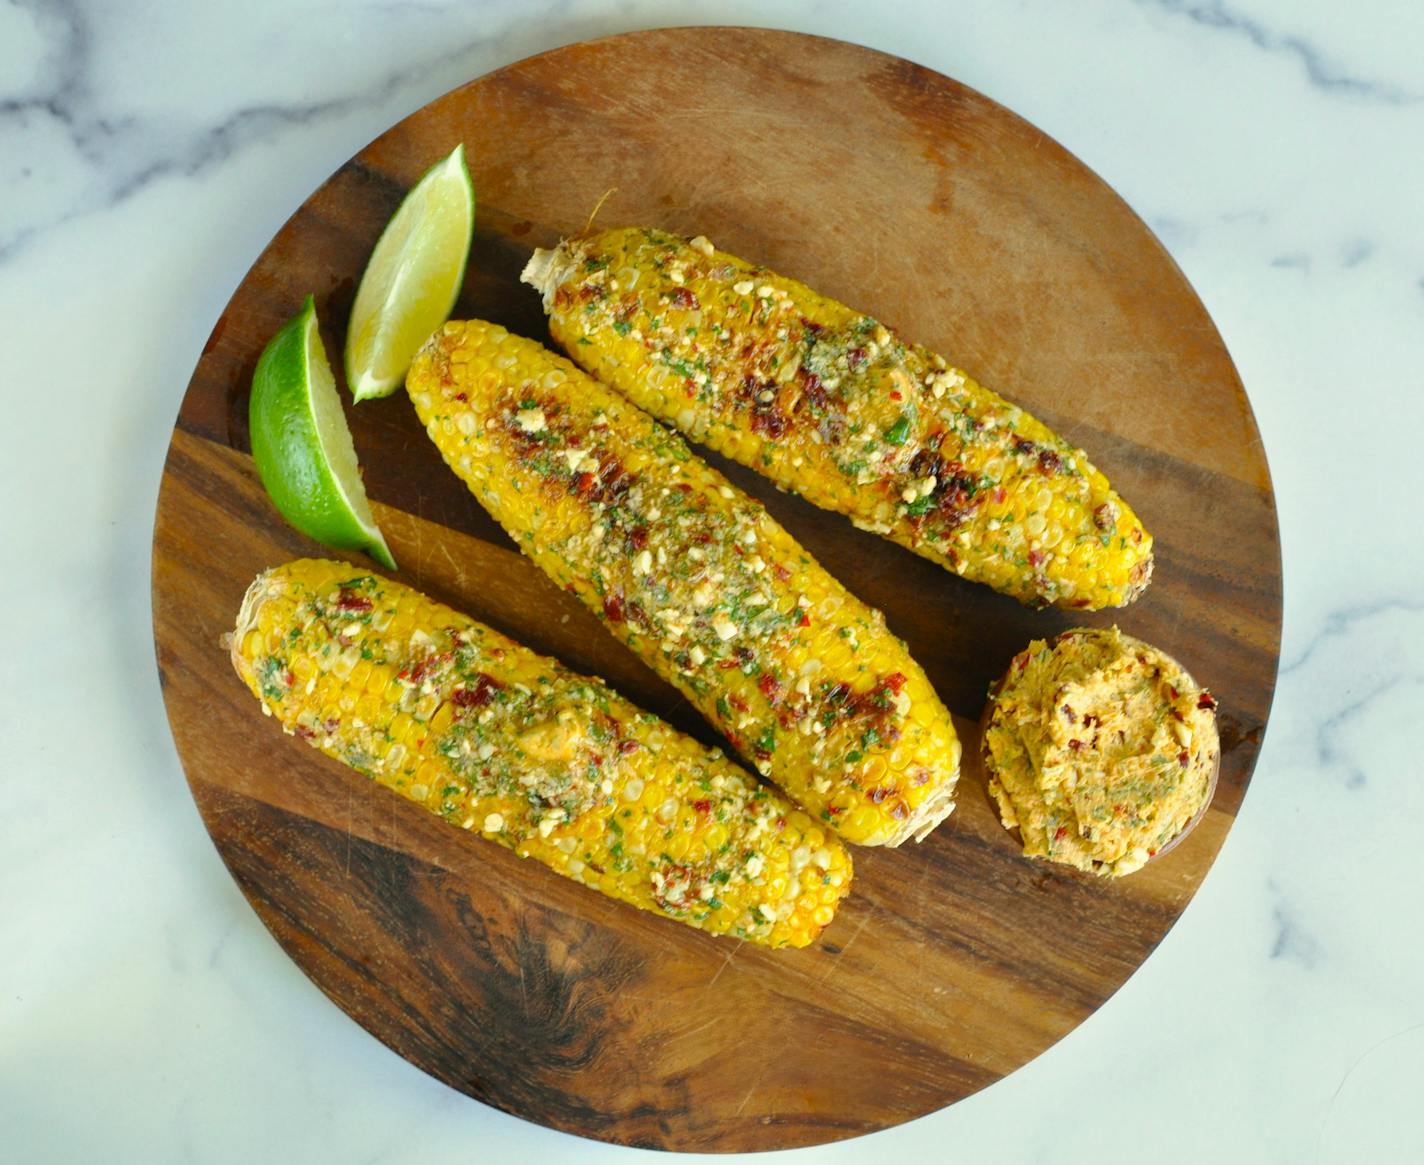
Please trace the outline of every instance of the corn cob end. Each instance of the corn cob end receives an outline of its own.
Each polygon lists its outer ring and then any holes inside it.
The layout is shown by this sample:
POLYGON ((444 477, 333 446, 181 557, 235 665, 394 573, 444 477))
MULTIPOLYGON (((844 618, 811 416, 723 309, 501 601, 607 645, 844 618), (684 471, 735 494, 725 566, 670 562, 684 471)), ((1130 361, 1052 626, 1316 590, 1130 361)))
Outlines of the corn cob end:
POLYGON ((520 275, 521 281, 535 288, 544 300, 546 311, 551 307, 554 290, 572 273, 573 261, 570 255, 568 242, 564 239, 553 249, 536 248, 520 275))
POLYGON ((251 664, 243 649, 248 634, 258 627, 261 607, 270 598, 281 592, 280 576, 276 568, 269 568, 258 575, 248 587, 242 600, 233 631, 222 635, 220 644, 228 650, 231 663, 236 673, 250 686, 251 664))

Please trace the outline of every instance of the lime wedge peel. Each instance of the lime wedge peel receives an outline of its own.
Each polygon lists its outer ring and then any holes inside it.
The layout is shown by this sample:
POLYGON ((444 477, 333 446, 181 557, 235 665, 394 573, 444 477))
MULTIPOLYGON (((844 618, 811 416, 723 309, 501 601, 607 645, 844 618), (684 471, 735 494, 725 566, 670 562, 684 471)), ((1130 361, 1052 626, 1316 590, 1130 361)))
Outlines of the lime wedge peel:
POLYGON ((293 527, 331 549, 363 551, 392 571, 397 566, 374 519, 359 472, 355 448, 320 335, 313 297, 308 296, 300 312, 282 327, 264 349, 255 368, 249 407, 249 425, 253 456, 264 486, 278 509, 293 527))
POLYGON ((356 401, 388 396, 401 386, 417 350, 449 317, 461 289, 471 247, 475 212, 475 197, 462 143, 433 167, 411 189, 380 236, 365 269, 353 303, 345 347, 346 381, 356 401))

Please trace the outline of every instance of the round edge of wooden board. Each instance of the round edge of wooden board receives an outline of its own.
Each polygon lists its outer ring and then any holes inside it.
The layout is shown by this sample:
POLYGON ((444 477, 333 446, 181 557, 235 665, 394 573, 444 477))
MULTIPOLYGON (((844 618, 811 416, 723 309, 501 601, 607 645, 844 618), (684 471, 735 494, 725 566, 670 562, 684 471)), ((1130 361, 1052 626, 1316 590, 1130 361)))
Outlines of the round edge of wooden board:
MULTIPOLYGON (((173 553, 183 535, 176 522, 181 514, 212 503, 233 510, 231 545, 243 540, 243 521, 261 529, 258 541, 281 546, 287 556, 312 552, 309 544, 280 526, 280 519, 263 510, 260 488, 238 454, 215 478, 203 459, 234 443, 234 422, 226 430, 183 421, 181 414, 160 494, 154 544, 154 623, 160 670, 169 717, 195 800, 224 860, 255 909, 286 951, 334 1002, 394 1050, 452 1086, 515 1115, 565 1131, 619 1143, 689 1151, 756 1150, 821 1143, 888 1127, 927 1113, 972 1093, 1043 1051, 1104 1002, 1159 941, 1180 914, 1220 846, 1251 774, 1269 710, 1279 646, 1280 608, 1280 556, 1269 474, 1258 443, 1245 443, 1247 496, 1254 494, 1263 505, 1258 533, 1266 553, 1258 592, 1264 611, 1255 646, 1264 665, 1253 675, 1255 715, 1223 726, 1223 755, 1232 748, 1236 769, 1219 791, 1212 810, 1187 847, 1195 854, 1190 869, 1160 863, 1168 872, 1134 874, 1144 888, 1157 879, 1144 894, 1154 908, 1141 913, 1149 933, 1133 936, 1131 966, 1108 963, 1100 984, 1074 982, 1070 968, 1064 967, 1063 1000, 1054 1000, 1053 986, 1031 981, 1023 998, 1045 1011, 1041 1024, 1023 1026, 1037 1040, 1002 1059, 970 1047, 948 1070, 924 1062, 945 1048, 919 1029, 904 1037, 905 1051, 864 1042, 864 1027, 877 1019, 874 1007, 857 1016, 862 1001, 851 996, 843 1002, 853 1020, 829 1013, 812 1017, 833 1025, 825 1041, 831 1051, 874 1051, 884 1059, 860 1072, 833 1071, 825 1095, 815 1094, 819 1081, 807 1081, 806 1096, 776 1079, 774 1062, 744 1090, 744 1119, 728 1107, 707 1117, 694 1114, 696 1079, 677 1078, 654 1097, 681 1096, 689 1103, 658 1108, 657 1099, 630 1112, 599 1112, 580 1091, 579 1074, 590 1069, 557 1061, 549 1070, 567 1086, 558 1096, 534 1082, 480 1075, 478 1063, 452 1067, 447 1047, 432 1048, 370 997, 383 989, 379 974, 353 965, 353 955, 340 939, 322 933, 323 915, 299 902, 301 877, 314 886, 344 886, 356 921, 391 907, 382 901, 384 878, 437 887, 433 901, 425 888, 402 902, 431 924, 478 936, 497 973, 517 969, 522 983, 527 959, 557 979, 549 952, 563 950, 565 988, 575 997, 582 977, 632 975, 612 953, 591 968, 569 949, 589 942, 589 929, 572 921, 569 913, 587 905, 581 897, 566 898, 568 887, 538 880, 504 853, 482 854, 475 860, 447 860, 441 823, 424 820, 418 809, 392 809, 390 823, 366 821, 360 827, 303 816, 299 795, 293 804, 273 804, 259 780, 246 789, 242 777, 208 781, 215 759, 195 739, 192 721, 195 701, 229 700, 221 675, 207 675, 205 662, 194 663, 185 634, 227 603, 229 620, 239 595, 212 596, 212 610, 199 612, 179 598, 179 593, 205 587, 204 557, 173 553), (860 1110, 842 1121, 828 1115, 836 1087, 843 1090, 863 1076, 865 1089, 877 1087, 871 1077, 889 1079, 892 1092, 896 1071, 914 1083, 899 1100, 860 1110), (470 918, 471 900, 459 889, 473 873, 488 883, 490 915, 477 923, 470 918), (252 834, 237 845, 227 825, 245 815, 252 834), (536 884, 548 903, 531 904, 525 894, 536 884), (226 486, 238 505, 213 493, 212 483, 226 486), (755 1094, 758 1088, 776 1094, 769 1110, 755 1094), (346 869, 340 870, 333 847, 344 847, 346 869), (350 881, 353 862, 364 880, 350 881), (529 910, 538 925, 531 928, 523 911, 529 910), (1172 870, 1182 871, 1174 885, 1172 870), (296 875, 290 870, 307 863, 296 875)), ((917 854, 920 881, 932 873, 948 878, 957 872, 952 851, 967 850, 981 862, 998 898, 1012 902, 1036 895, 1050 900, 1033 908, 1046 918, 1059 907, 1091 917, 1099 890, 1094 880, 1070 871, 1048 871, 1019 857, 1011 839, 993 821, 988 829, 969 785, 979 780, 973 714, 956 705, 956 722, 966 743, 959 812, 921 848, 876 854, 857 850, 858 888, 864 881, 871 908, 863 912, 854 895, 811 958, 833 951, 836 962, 825 973, 851 992, 866 971, 858 962, 845 972, 841 969, 852 957, 839 924, 843 919, 858 940, 856 958, 869 945, 860 937, 874 919, 907 950, 913 945, 901 932, 912 932, 916 921, 888 912, 885 904, 897 891, 897 880, 915 876, 917 854)), ((1011 112, 954 81, 916 65, 871 50, 821 37, 759 29, 684 28, 620 34, 552 49, 477 78, 426 106, 373 141, 309 199, 303 210, 356 166, 367 167, 383 147, 412 132, 411 127, 478 90, 510 81, 525 85, 531 73, 544 72, 571 55, 622 51, 635 44, 688 37, 695 44, 714 36, 735 40, 742 54, 756 41, 765 56, 790 43, 805 46, 809 55, 835 56, 838 67, 854 56, 889 73, 887 84, 908 86, 912 121, 939 96, 977 104, 980 117, 1019 132, 1039 133, 1011 112)), ((734 962, 756 964, 757 973, 774 978, 787 969, 767 960, 800 956, 725 948, 732 945, 656 920, 610 916, 606 907, 590 911, 604 928, 635 933, 639 940, 673 948, 681 962, 658 963, 660 971, 673 967, 680 975, 710 958, 716 983, 734 962)), ((1058 166, 1065 166, 1112 202, 1135 228, 1143 262, 1156 263, 1202 313, 1221 376, 1229 369, 1247 432, 1255 434, 1254 418, 1224 347, 1175 262, 1141 221, 1094 174, 1055 143, 1039 134, 1058 166)), ((1012 945, 1015 935, 998 933, 995 919, 974 917, 974 939, 983 949, 956 950, 945 965, 961 968, 984 999, 994 998, 996 973, 1015 982, 1054 971, 1051 957, 1032 969, 1004 967, 1003 945, 1012 945)), ((737 481, 752 488, 799 536, 829 526, 824 544, 811 547, 828 566, 871 602, 890 609, 894 602, 883 599, 884 580, 875 579, 874 594, 864 594, 853 573, 866 544, 860 542, 837 563, 834 522, 792 500, 771 496, 748 476, 737 481)), ((936 611, 987 610, 1006 625, 1000 633, 989 635, 988 656, 1003 660, 1030 638, 1051 633, 1058 628, 1033 621, 1054 618, 1055 612, 1026 617, 1016 606, 1006 606, 997 598, 955 592, 936 611)), ((258 297, 250 285, 260 279, 279 240, 299 236, 300 209, 242 281, 208 345, 217 348, 229 313, 258 297)), ((304 775, 293 783, 345 781, 347 798, 364 799, 365 789, 314 754, 310 757, 283 757, 304 775)), ((425 561, 417 561, 418 582, 440 598, 467 596, 466 582, 425 561)), ((636 700, 644 679, 610 656, 599 670, 636 700)), ((266 753, 276 748, 243 690, 232 701, 242 724, 263 738, 266 753)), ((223 370, 204 366, 210 352, 205 349, 183 405, 202 392, 210 395, 223 370)), ((502 550, 490 550, 489 570, 517 572, 523 561, 502 550)), ((1084 445, 1099 433, 1109 439, 1112 425, 1090 415, 1082 428, 1084 445)), ((423 522, 418 515, 411 519, 414 544, 442 529, 439 522, 423 522)), ((1120 621, 1148 640, 1131 610, 1106 613, 1099 621, 1120 621)), ((479 959, 457 967, 426 968, 432 976, 479 971, 479 959)), ((893 569, 922 581, 926 564, 896 562, 893 569)), ((948 1018, 959 1034, 976 1032, 969 1018, 955 1013, 948 1018)), ((982 906, 973 893, 962 893, 955 901, 968 914, 982 906)), ((508 1055, 480 1044, 493 1065, 513 1063, 508 1055)), ((993 325, 981 337, 970 329, 969 348, 993 340, 993 325)), ((405 924, 387 915, 381 921, 385 938, 405 924)), ((602 649, 570 639, 569 653, 598 652, 602 649)), ((479 556, 488 543, 471 540, 462 553, 479 556)), ((759 995, 745 988, 759 1004, 782 998, 773 991, 759 995)), ((481 198, 481 212, 506 210, 481 198)), ((383 525, 398 515, 379 506, 383 525)), ((339 931, 348 921, 336 916, 327 922, 339 931)), ((742 986, 736 974, 727 971, 727 986, 742 986)), ((992 1043, 994 1033, 977 1030, 977 1037, 992 1043)), ((393 948, 381 956, 400 959, 403 953, 393 948)), ((615 1004, 607 1005, 615 1020, 623 1019, 615 1004)), ((419 945, 420 938, 407 931, 408 945, 419 945)), ((481 615, 494 622, 507 611, 481 615)), ((659 711, 654 694, 642 700, 659 711)), ((768 1028, 776 1030, 775 1017, 763 1017, 768 1028)), ((709 1072, 724 1065, 693 1065, 709 1072)), ((844 274, 831 267, 829 282, 844 274)), ((1154 463, 1148 473, 1166 473, 1154 463)), ((557 644, 541 647, 558 655, 557 644)), ((1196 572, 1196 564, 1189 561, 1184 569, 1196 572)), ((1013 320, 995 325, 1012 329, 1013 320)), ((466 1032, 474 1047, 480 1039, 466 1032)), ((500 229, 514 220, 507 215, 500 229)))

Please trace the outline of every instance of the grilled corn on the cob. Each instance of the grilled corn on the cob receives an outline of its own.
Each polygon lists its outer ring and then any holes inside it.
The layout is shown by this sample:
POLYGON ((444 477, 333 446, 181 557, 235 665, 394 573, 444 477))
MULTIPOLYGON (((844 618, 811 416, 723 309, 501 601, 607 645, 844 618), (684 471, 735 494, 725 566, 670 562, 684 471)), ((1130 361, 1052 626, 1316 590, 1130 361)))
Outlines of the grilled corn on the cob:
POLYGON ((922 671, 876 612, 850 595, 756 503, 693 454, 677 436, 555 354, 494 324, 452 321, 420 352, 406 380, 411 399, 446 461, 540 567, 579 597, 652 668, 675 685, 764 774, 853 843, 897 845, 909 836, 922 837, 950 811, 961 751, 950 718, 922 671))
POLYGON ((1127 604, 1150 579, 1152 542, 1137 517, 1081 451, 944 360, 878 322, 792 280, 714 249, 707 240, 630 227, 604 231, 535 254, 523 277, 542 292, 553 336, 584 369, 696 440, 771 477, 776 483, 958 573, 1031 604, 1094 609, 1127 604))
POLYGON ((732 763, 620 698, 600 681, 580 676, 411 589, 332 561, 301 560, 264 572, 248 589, 231 643, 232 662, 241 678, 285 729, 466 831, 476 832, 606 895, 712 933, 734 935, 772 946, 806 946, 829 921, 851 882, 851 861, 840 841, 777 793, 761 786, 732 763))

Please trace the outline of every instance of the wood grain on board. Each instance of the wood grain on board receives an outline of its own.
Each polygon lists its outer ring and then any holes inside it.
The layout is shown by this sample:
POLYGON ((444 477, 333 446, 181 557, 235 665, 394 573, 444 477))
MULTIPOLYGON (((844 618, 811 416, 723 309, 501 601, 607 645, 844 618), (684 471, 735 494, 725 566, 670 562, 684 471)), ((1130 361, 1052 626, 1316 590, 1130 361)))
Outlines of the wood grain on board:
MULTIPOLYGON (((181 406, 160 494, 154 542, 154 634, 171 724, 198 807, 232 875, 287 952, 337 1004, 396 1051, 455 1088, 529 1120, 613 1142, 686 1150, 754 1150, 818 1143, 892 1125, 944 1106, 1013 1071, 1088 1017, 1146 957, 1187 904, 1227 833, 1257 756, 1274 686, 1280 626, 1280 549, 1269 476, 1244 390, 1205 309, 1150 232, 1106 185, 1050 139, 981 95, 904 61, 838 42, 764 30, 684 29, 632 34, 556 50, 489 75, 436 101, 378 139, 311 196, 262 254, 215 326, 181 406), (320 549, 288 527, 266 499, 247 453, 246 404, 252 369, 267 339, 314 292, 329 354, 338 356, 354 288, 371 247, 408 186, 459 140, 466 143, 480 206, 470 272, 457 311, 547 338, 538 298, 516 278, 530 251, 578 228, 610 187, 600 220, 708 234, 718 246, 796 276, 929 344, 1084 445, 1157 537, 1156 579, 1134 607, 1088 616, 1026 610, 711 458, 766 505, 852 591, 885 611, 954 714, 969 760, 956 814, 923 844, 857 852, 854 891, 815 947, 781 953, 702 934, 614 903, 449 826, 279 732, 233 674, 218 641, 260 569, 320 549), (1210 812, 1179 850, 1125 880, 1105 881, 1025 860, 992 815, 974 757, 985 688, 1019 648, 1073 624, 1116 624, 1176 656, 1222 700, 1223 770, 1210 812)), ((402 394, 347 410, 370 492, 405 581, 584 671, 709 743, 717 739, 677 696, 521 556, 442 464, 402 394)))

